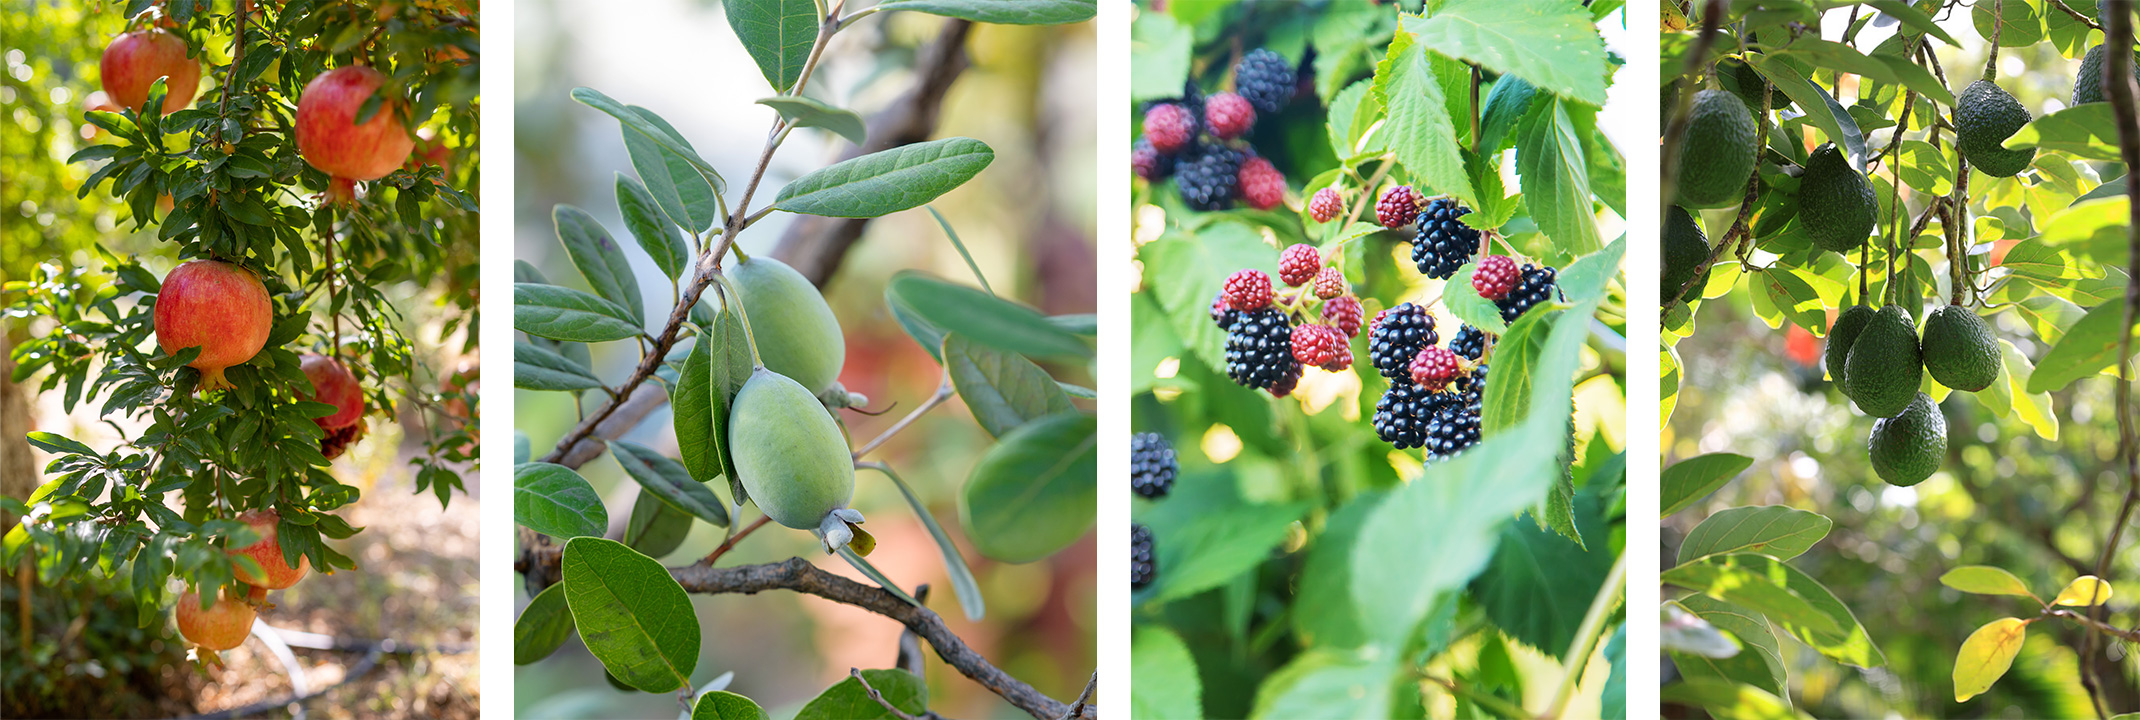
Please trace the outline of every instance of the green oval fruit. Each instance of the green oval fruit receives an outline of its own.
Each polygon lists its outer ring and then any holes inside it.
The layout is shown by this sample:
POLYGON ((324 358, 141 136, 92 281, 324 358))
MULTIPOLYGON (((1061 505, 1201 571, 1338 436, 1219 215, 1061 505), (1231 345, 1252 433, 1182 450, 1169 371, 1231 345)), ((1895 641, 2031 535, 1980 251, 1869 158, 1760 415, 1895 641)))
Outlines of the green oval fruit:
POLYGON ((1850 347, 1844 374, 1844 391, 1862 411, 1874 417, 1887 418, 1902 413, 1917 393, 1921 381, 1922 367, 1917 335, 1914 324, 1902 307, 1890 304, 1880 309, 1867 323, 1850 347))
POLYGON ((729 447, 739 477, 750 497, 771 519, 793 529, 817 529, 825 516, 849 504, 854 490, 853 462, 847 442, 833 418, 813 394, 792 378, 759 367, 734 398, 729 420, 729 447))
POLYGON ((824 391, 836 381, 845 357, 844 337, 837 319, 817 288, 793 268, 773 258, 758 256, 737 264, 728 271, 751 327, 753 338, 764 366, 799 383, 813 395, 824 391))
POLYGON ((1762 110, 1762 87, 1768 87, 1768 108, 1773 111, 1789 106, 1792 102, 1780 89, 1770 85, 1757 69, 1742 60, 1727 58, 1719 61, 1717 76, 1720 82, 1726 85, 1754 114, 1762 110))
POLYGON ((2036 148, 2010 149, 2003 147, 2004 142, 2032 119, 2031 114, 2010 94, 1990 81, 1979 80, 1970 84, 1957 99, 1955 108, 1957 147, 1970 164, 1986 174, 1998 177, 2010 177, 2027 168, 2036 153, 2036 148))
MULTIPOLYGON (((2075 106, 2090 103, 2103 102, 2107 99, 2102 90, 2103 65, 2106 57, 2104 45, 2098 44, 2087 52, 2077 71, 2070 105, 2075 106)), ((2135 67, 2140 67, 2140 52, 2135 53, 2135 67)))
POLYGON ((1851 346, 1876 312, 1868 305, 1853 305, 1840 313, 1827 331, 1824 363, 1832 382, 1841 385, 1845 376, 1846 362, 1851 346))
POLYGON ((1696 209, 1727 207, 1739 204, 1755 165, 1757 129, 1750 111, 1736 95, 1724 90, 1702 90, 1693 98, 1685 138, 1680 150, 1677 196, 1679 204, 1696 209))
POLYGON ((1824 144, 1809 157, 1802 175, 1799 194, 1799 219, 1811 240, 1824 249, 1845 253, 1860 247, 1873 232, 1878 212, 1878 202, 1873 189, 1863 174, 1852 167, 1842 152, 1834 144, 1824 144))
POLYGON ((1932 312, 1924 324, 1921 348, 1925 367, 1934 380, 1947 387, 1970 392, 1981 391, 1998 379, 2001 366, 2001 352, 1989 326, 1982 317, 1960 306, 1950 305, 1932 312))
POLYGON ((1897 486, 1913 486, 1923 481, 1939 468, 1944 458, 1947 440, 1946 422, 1943 415, 1927 395, 1917 392, 1913 399, 1902 412, 1894 417, 1875 421, 1868 443, 1868 455, 1876 473, 1882 480, 1897 486))
MULTIPOLYGON (((1696 271, 1708 258, 1712 248, 1694 217, 1685 209, 1675 205, 1668 210, 1662 241, 1661 254, 1663 264, 1660 298, 1668 307, 1674 295, 1681 295, 1681 288, 1694 278, 1696 271)), ((1687 288, 1681 300, 1690 303, 1700 297, 1710 273, 1704 269, 1701 281, 1687 288)))

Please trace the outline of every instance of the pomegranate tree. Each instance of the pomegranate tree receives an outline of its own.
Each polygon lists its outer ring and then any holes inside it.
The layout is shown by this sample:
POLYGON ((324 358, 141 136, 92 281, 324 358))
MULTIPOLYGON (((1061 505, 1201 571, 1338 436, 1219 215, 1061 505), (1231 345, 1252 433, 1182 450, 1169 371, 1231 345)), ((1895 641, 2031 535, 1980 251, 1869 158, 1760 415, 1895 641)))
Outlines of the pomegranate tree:
POLYGON ((318 76, 307 85, 297 105, 295 136, 301 154, 309 164, 333 177, 364 181, 379 179, 403 165, 415 145, 400 117, 400 103, 389 97, 367 122, 356 123, 361 106, 384 86, 388 77, 365 66, 344 66, 318 76))
POLYGON ((260 567, 258 572, 244 563, 234 562, 233 569, 238 579, 257 588, 282 589, 292 587, 305 577, 309 569, 309 562, 301 556, 294 567, 285 561, 278 531, 280 514, 272 510, 260 509, 239 514, 237 520, 244 523, 260 538, 246 546, 229 548, 227 552, 235 559, 239 557, 249 558, 260 567))
POLYGON ((223 369, 248 361, 263 348, 272 325, 272 307, 263 283, 249 271, 237 265, 213 260, 193 260, 174 268, 165 278, 154 309, 154 321, 159 348, 170 355, 186 348, 201 347, 200 354, 188 364, 202 373, 201 389, 230 389, 223 369))
POLYGON ((160 111, 167 115, 190 105, 198 88, 201 74, 201 64, 192 58, 184 40, 159 28, 123 33, 106 47, 99 64, 102 85, 112 101, 125 108, 142 111, 155 80, 167 77, 167 91, 160 111))
POLYGON ((231 588, 223 588, 216 599, 205 608, 199 595, 190 589, 182 593, 175 608, 176 622, 181 635, 187 640, 212 651, 230 650, 242 644, 249 634, 257 614, 256 604, 264 599, 265 589, 250 586, 243 597, 233 597, 231 588))

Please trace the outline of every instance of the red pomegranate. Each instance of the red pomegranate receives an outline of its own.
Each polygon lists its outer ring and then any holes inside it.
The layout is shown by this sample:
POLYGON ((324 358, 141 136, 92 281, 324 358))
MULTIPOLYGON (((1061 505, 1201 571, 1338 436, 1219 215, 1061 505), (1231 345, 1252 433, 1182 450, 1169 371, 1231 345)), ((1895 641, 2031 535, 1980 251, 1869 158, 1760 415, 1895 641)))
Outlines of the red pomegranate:
POLYGON ((362 125, 354 124, 360 107, 388 80, 386 76, 365 66, 344 66, 318 76, 307 85, 298 103, 295 133, 300 153, 308 163, 331 176, 364 181, 379 179, 399 167, 407 160, 415 143, 396 114, 399 104, 390 100, 362 125))
POLYGON ((245 597, 235 597, 228 588, 221 591, 218 598, 206 609, 202 609, 199 595, 191 589, 182 593, 175 608, 176 622, 181 635, 191 642, 213 651, 229 650, 242 644, 248 635, 257 615, 256 603, 264 598, 265 590, 254 587, 247 589, 245 597))
POLYGON ((260 566, 264 573, 256 573, 242 564, 234 564, 234 573, 239 580, 258 588, 275 589, 289 588, 304 578, 309 568, 309 561, 301 555, 295 567, 285 563, 278 533, 279 514, 272 510, 261 509, 241 513, 237 519, 249 526, 260 539, 247 546, 229 548, 226 552, 231 555, 248 557, 260 566))
POLYGON ((195 260, 181 264, 165 277, 153 311, 158 346, 169 355, 190 347, 203 348, 197 358, 188 364, 203 373, 201 388, 208 390, 231 388, 223 373, 225 368, 247 362, 263 348, 272 326, 272 308, 265 286, 251 272, 239 266, 214 260, 195 260))
POLYGON ((161 30, 144 30, 122 34, 108 45, 99 61, 102 86, 112 101, 126 108, 141 110, 146 103, 151 87, 158 78, 168 77, 167 92, 162 108, 164 115, 189 106, 197 91, 201 73, 200 63, 188 57, 186 43, 177 36, 161 30))
POLYGON ((322 429, 335 430, 352 425, 362 416, 365 406, 361 388, 353 374, 335 359, 321 355, 308 353, 301 356, 301 368, 313 386, 314 394, 311 399, 336 406, 336 413, 314 419, 322 429))

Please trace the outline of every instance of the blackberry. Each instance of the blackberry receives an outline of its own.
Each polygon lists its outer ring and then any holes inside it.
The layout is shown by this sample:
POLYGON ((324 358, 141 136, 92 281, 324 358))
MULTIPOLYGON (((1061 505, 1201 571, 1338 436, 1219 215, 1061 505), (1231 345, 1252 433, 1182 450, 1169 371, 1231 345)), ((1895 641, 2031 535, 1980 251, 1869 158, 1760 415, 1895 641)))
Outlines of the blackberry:
POLYGON ((1237 177, 1237 194, 1249 206, 1259 210, 1269 210, 1279 205, 1283 200, 1286 184, 1282 173, 1277 170, 1269 160, 1259 157, 1250 157, 1240 165, 1237 177))
POLYGON ((1196 144, 1185 150, 1177 162, 1176 171, 1178 187, 1185 202, 1193 209, 1203 211, 1223 210, 1233 206, 1242 158, 1238 151, 1216 144, 1196 144))
POLYGON ((1203 113, 1205 125, 1212 134, 1222 139, 1234 139, 1246 134, 1256 121, 1256 112, 1252 105, 1239 95, 1232 93, 1220 93, 1209 97, 1206 101, 1203 113))
POLYGON ((1350 295, 1340 295, 1325 302, 1322 307, 1321 314, 1322 321, 1344 333, 1347 338, 1356 337, 1364 314, 1364 310, 1357 299, 1350 295))
POLYGON ((1153 534, 1147 526, 1133 523, 1132 556, 1132 568, 1133 574, 1132 585, 1134 590, 1141 590, 1149 586, 1155 579, 1156 571, 1153 534))
POLYGON ((1483 355, 1485 347, 1485 333, 1472 326, 1464 324, 1450 341, 1449 348, 1458 355, 1476 361, 1483 355))
POLYGON ((1289 376, 1297 378, 1299 366, 1293 357, 1291 343, 1291 329, 1284 314, 1275 308, 1265 308, 1260 310, 1242 311, 1229 327, 1226 347, 1227 375, 1238 384, 1257 389, 1272 389, 1289 376))
POLYGON ((1151 182, 1158 182, 1174 174, 1176 163, 1175 156, 1161 153, 1154 147, 1148 138, 1139 138, 1133 148, 1132 159, 1133 170, 1137 176, 1151 182))
POLYGON ((1457 218, 1472 211, 1457 205, 1453 200, 1444 198, 1431 201, 1417 217, 1417 234, 1414 241, 1413 260, 1419 272, 1433 279, 1450 278, 1479 247, 1480 231, 1462 224, 1457 218))
POLYGON ((1297 287, 1314 280, 1322 268, 1320 255, 1314 247, 1303 243, 1288 246, 1281 254, 1279 265, 1279 277, 1286 285, 1297 287))
POLYGON ((1240 313, 1231 306, 1227 299, 1225 290, 1221 289, 1213 298, 1210 311, 1211 318, 1216 325, 1222 329, 1227 328, 1240 313))
POLYGON ((1277 113, 1294 95, 1296 80, 1294 68, 1284 57, 1268 49, 1259 48, 1246 54, 1235 66, 1235 91, 1259 111, 1265 113, 1277 113))
POLYGON ((1425 437, 1423 448, 1429 461, 1449 458, 1477 443, 1480 438, 1480 405, 1475 402, 1464 402, 1452 393, 1443 393, 1433 404, 1422 431, 1425 437))
POLYGON ((1311 216, 1319 223, 1328 222, 1335 218, 1343 209, 1343 200, 1334 188, 1326 187, 1319 190, 1313 195, 1309 205, 1311 216))
POLYGON ((1504 298, 1494 301, 1504 321, 1512 323, 1530 308, 1545 302, 1557 295, 1556 272, 1553 268, 1524 264, 1522 274, 1515 288, 1504 298))
POLYGON ((1370 332, 1369 349, 1372 364, 1383 377, 1395 383, 1411 384, 1409 365, 1421 349, 1438 342, 1434 319, 1423 307, 1407 302, 1379 313, 1370 332))
POLYGON ((1398 449, 1422 447, 1426 441, 1426 420, 1431 414, 1434 394, 1407 381, 1392 384, 1378 401, 1372 423, 1378 437, 1398 449))
POLYGON ((1180 104, 1164 103, 1149 107, 1143 115, 1143 133, 1157 151, 1163 153, 1176 153, 1188 148, 1202 130, 1199 114, 1180 104))
POLYGON ((1166 496, 1171 489, 1179 470, 1176 453, 1159 433, 1136 433, 1132 439, 1131 478, 1133 491, 1139 496, 1155 500, 1166 496))
POLYGON ((1296 363, 1291 366, 1289 371, 1275 384, 1267 389, 1273 397, 1282 398, 1287 397, 1296 389, 1303 373, 1303 367, 1296 363))

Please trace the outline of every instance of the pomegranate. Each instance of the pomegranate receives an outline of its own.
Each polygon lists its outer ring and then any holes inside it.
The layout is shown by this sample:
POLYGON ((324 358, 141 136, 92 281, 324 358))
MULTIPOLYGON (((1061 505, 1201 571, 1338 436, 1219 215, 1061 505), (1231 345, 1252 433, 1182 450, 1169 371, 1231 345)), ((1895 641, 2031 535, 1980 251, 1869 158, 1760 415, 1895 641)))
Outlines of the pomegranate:
POLYGON ((302 555, 294 567, 285 562, 278 535, 279 514, 272 510, 253 510, 240 514, 237 519, 252 529, 260 539, 247 546, 230 548, 226 552, 235 558, 240 556, 252 559, 265 573, 256 572, 242 563, 234 563, 234 572, 238 579, 257 588, 282 589, 293 586, 305 577, 310 564, 302 555))
POLYGON ((266 590, 256 587, 248 589, 246 598, 233 597, 227 588, 222 590, 219 597, 206 609, 202 608, 199 595, 190 589, 182 593, 174 610, 180 634, 189 641, 213 651, 229 650, 242 644, 248 635, 257 615, 254 603, 264 598, 266 590))
POLYGON ((314 167, 334 177, 366 181, 378 179, 398 168, 407 160, 415 144, 397 114, 400 104, 390 99, 362 126, 354 122, 361 105, 384 85, 388 77, 365 66, 344 66, 318 76, 307 85, 298 103, 295 133, 301 155, 314 167))
POLYGON ((158 345, 168 355, 190 347, 201 347, 201 353, 188 365, 202 372, 201 389, 212 390, 232 387, 223 374, 225 368, 246 362, 263 348, 272 326, 272 307, 263 283, 249 271, 237 265, 211 260, 194 260, 179 265, 166 276, 155 304, 153 316, 158 345))
POLYGON ((151 87, 157 79, 167 77, 167 91, 161 113, 170 114, 189 105, 198 89, 201 73, 200 63, 190 58, 185 42, 177 36, 162 30, 142 30, 119 35, 105 50, 100 61, 100 75, 104 89, 112 101, 122 107, 141 110, 146 103, 151 87))
POLYGON ((350 426, 362 416, 365 406, 361 389, 353 374, 337 360, 321 355, 308 353, 301 356, 301 368, 311 382, 314 393, 311 399, 336 406, 336 413, 314 419, 322 429, 332 430, 350 426))

